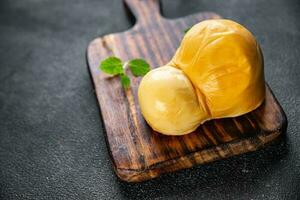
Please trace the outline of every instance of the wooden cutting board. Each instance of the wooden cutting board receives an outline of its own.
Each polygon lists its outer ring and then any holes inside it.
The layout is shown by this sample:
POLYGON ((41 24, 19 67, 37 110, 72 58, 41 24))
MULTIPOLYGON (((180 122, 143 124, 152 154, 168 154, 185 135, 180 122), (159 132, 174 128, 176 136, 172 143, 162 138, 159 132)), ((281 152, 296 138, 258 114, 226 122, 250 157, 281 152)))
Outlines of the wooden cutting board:
POLYGON ((125 91, 122 87, 118 78, 111 78, 100 72, 99 67, 100 61, 110 55, 115 55, 126 61, 133 58, 143 58, 149 62, 153 68, 160 67, 170 60, 178 46, 184 34, 184 30, 194 24, 206 19, 221 18, 216 13, 204 12, 173 20, 163 18, 160 14, 158 0, 125 0, 126 4, 136 18, 136 23, 130 30, 120 33, 110 34, 93 40, 87 48, 87 58, 98 100, 106 132, 104 133, 115 171, 120 179, 130 182, 138 182, 153 178, 162 174, 182 169, 247 152, 254 151, 275 139, 286 129, 287 123, 285 114, 268 86, 266 88, 266 100, 259 108, 250 113, 239 117, 214 120, 209 121, 202 125, 193 133, 182 136, 164 136, 152 130, 146 123, 141 114, 137 97, 138 86, 141 78, 130 77, 132 82, 131 89, 125 91))

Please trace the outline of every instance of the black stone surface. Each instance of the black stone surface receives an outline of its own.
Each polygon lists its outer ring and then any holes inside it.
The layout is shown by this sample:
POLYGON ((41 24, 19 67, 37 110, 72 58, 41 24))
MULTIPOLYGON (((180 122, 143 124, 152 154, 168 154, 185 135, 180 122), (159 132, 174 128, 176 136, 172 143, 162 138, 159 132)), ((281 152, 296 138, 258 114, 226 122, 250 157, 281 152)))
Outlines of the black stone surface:
POLYGON ((264 53, 266 79, 286 112, 289 123, 286 136, 274 144, 262 150, 163 176, 154 180, 138 184, 128 184, 118 180, 112 170, 103 135, 103 130, 95 96, 86 64, 85 53, 88 43, 97 36, 128 29, 132 24, 127 17, 120 0, 0 0, 0 199, 215 199, 300 199, 300 117, 300 2, 296 0, 276 0, 272 1, 234 0, 223 1, 215 0, 162 0, 164 16, 174 18, 205 10, 214 11, 227 18, 235 20, 249 28, 255 35, 261 44, 264 53))

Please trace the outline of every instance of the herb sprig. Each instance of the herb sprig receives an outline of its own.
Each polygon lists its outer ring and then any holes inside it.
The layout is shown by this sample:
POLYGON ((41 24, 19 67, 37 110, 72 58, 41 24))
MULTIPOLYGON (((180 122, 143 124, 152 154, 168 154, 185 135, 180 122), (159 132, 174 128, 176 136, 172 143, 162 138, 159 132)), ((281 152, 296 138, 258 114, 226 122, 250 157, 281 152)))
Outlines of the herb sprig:
POLYGON ((126 73, 126 67, 128 66, 132 74, 137 77, 139 76, 143 76, 148 72, 150 71, 150 66, 145 60, 141 59, 133 59, 123 63, 121 59, 117 57, 113 56, 112 56, 103 60, 100 64, 100 69, 104 72, 111 75, 118 76, 120 77, 120 79, 122 86, 126 89, 130 87, 130 79, 128 75, 126 73))

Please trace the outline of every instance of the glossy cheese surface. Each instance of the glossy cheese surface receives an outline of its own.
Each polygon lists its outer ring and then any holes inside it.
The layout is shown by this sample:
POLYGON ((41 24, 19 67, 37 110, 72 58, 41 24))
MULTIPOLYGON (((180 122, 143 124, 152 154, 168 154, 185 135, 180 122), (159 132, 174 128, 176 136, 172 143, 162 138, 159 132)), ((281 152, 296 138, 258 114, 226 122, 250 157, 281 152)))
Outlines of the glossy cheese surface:
POLYGON ((156 131, 169 135, 185 134, 193 131, 198 127, 200 122, 203 120, 205 112, 202 111, 199 105, 195 91, 190 81, 181 70, 168 66, 160 67, 149 72, 142 80, 139 87, 138 95, 142 113, 149 125, 156 131))
POLYGON ((169 65, 182 69, 202 95, 201 98, 212 118, 220 118, 238 116, 251 111, 259 106, 264 98, 265 87, 263 71, 263 60, 259 46, 251 33, 247 29, 235 22, 229 20, 220 19, 216 20, 207 20, 195 25, 188 31, 169 65))
MULTIPOLYGON (((197 104, 200 108, 196 109, 195 103, 190 104, 184 103, 184 110, 191 111, 190 115, 191 121, 198 122, 198 126, 202 123, 210 119, 240 116, 257 108, 263 102, 265 95, 265 87, 263 65, 263 58, 260 48, 253 35, 245 28, 239 24, 229 20, 217 19, 215 20, 207 20, 195 25, 187 32, 175 54, 164 71, 171 71, 176 68, 189 80, 192 86, 193 90, 188 90, 197 97, 197 104)), ((179 114, 175 115, 163 115, 163 112, 156 112, 155 108, 151 113, 143 111, 154 107, 148 108, 143 107, 152 105, 144 102, 151 98, 153 103, 157 97, 161 102, 164 98, 168 99, 170 106, 166 109, 166 113, 179 112, 170 110, 176 109, 176 105, 181 106, 183 98, 179 98, 182 94, 183 87, 181 90, 175 90, 177 81, 171 81, 167 73, 157 75, 156 73, 149 72, 143 80, 139 89, 139 100, 143 115, 152 128, 161 133, 168 134, 163 128, 164 124, 168 126, 168 130, 172 130, 170 121, 176 121, 179 126, 173 128, 173 133, 179 135, 185 134, 195 129, 187 128, 190 121, 188 115, 183 117, 179 114), (167 92, 160 93, 155 90, 160 90, 160 82, 163 82, 170 85, 168 89, 175 97, 172 101, 167 92), (149 94, 151 85, 146 90, 143 86, 144 79, 148 81, 148 85, 155 82, 155 85, 149 94), (156 83, 156 76, 160 76, 160 81, 156 83), (143 97, 147 94, 147 98, 143 97), (183 126, 186 122, 187 126, 183 126)))

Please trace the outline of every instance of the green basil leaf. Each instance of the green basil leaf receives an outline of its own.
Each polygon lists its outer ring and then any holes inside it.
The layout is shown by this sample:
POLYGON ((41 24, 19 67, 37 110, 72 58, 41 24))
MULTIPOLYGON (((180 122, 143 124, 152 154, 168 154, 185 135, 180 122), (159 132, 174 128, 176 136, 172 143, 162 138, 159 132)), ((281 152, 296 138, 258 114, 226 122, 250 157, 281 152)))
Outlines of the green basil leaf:
POLYGON ((100 67, 100 69, 104 72, 108 74, 115 75, 124 73, 123 72, 123 64, 121 60, 119 58, 115 57, 109 57, 107 58, 101 62, 100 67))
POLYGON ((145 60, 141 59, 132 59, 134 60, 130 60, 128 64, 131 71, 134 76, 143 76, 148 72, 150 71, 150 66, 145 60))

